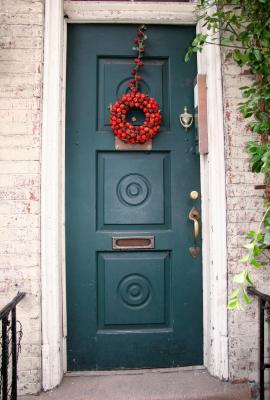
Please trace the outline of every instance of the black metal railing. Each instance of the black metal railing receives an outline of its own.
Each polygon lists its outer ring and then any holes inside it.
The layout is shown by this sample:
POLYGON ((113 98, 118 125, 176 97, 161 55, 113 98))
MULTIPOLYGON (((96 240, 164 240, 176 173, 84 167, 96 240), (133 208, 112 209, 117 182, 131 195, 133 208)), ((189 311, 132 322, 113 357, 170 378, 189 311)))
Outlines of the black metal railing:
POLYGON ((265 309, 269 312, 270 300, 270 296, 261 292, 257 290, 253 287, 248 287, 247 290, 248 294, 252 295, 257 297, 259 301, 259 380, 260 400, 265 400, 265 369, 270 369, 270 363, 265 363, 265 352, 264 354, 265 348, 264 349, 265 341, 265 309))
POLYGON ((17 320, 16 313, 16 307, 25 295, 25 293, 18 293, 11 302, 6 305, 0 312, 1 330, 1 358, 0 381, 0 400, 17 400, 17 368, 18 356, 20 349, 22 334, 22 324, 17 320))

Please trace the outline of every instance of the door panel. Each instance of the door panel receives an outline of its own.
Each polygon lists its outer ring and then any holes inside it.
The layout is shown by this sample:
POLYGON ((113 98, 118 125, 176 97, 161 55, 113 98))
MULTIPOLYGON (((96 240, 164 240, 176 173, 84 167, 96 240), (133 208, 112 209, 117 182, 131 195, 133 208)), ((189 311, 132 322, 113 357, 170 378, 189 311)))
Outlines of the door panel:
POLYGON ((189 193, 193 190, 199 191, 199 164, 193 128, 186 132, 179 123, 179 115, 186 105, 189 110, 193 110, 193 81, 196 74, 195 62, 187 64, 183 63, 183 57, 194 32, 193 27, 150 26, 147 32, 149 39, 146 44, 145 63, 142 73, 143 80, 140 90, 156 98, 160 105, 163 119, 160 132, 154 140, 152 151, 115 151, 114 137, 110 128, 108 106, 127 91, 133 57, 132 43, 136 30, 134 25, 77 25, 68 25, 66 152, 66 256, 67 262, 68 370, 77 370, 124 368, 148 368, 193 365, 202 365, 202 302, 201 257, 194 258, 190 255, 189 247, 193 246, 193 225, 187 217, 192 206, 200 207, 199 200, 190 200, 189 193), (133 248, 121 250, 113 248, 113 238, 153 237, 154 247, 148 250, 133 248))
POLYGON ((162 152, 146 154, 141 152, 121 152, 120 154, 116 152, 100 152, 98 155, 98 199, 97 203, 98 213, 98 225, 99 229, 107 229, 118 230, 120 224, 122 229, 126 226, 126 229, 134 228, 138 225, 155 225, 161 229, 168 229, 170 226, 170 189, 169 175, 170 163, 170 153, 162 152), (165 184, 165 180, 168 191, 164 190, 165 184))
POLYGON ((170 317, 169 313, 170 309, 170 260, 168 252, 122 252, 121 254, 113 253, 99 254, 98 265, 98 300, 99 298, 98 325, 98 329, 123 329, 136 330, 140 325, 140 329, 145 328, 168 327, 170 323, 170 317))
MULTIPOLYGON (((98 57, 98 97, 99 101, 98 106, 98 130, 111 132, 111 128, 109 124, 108 113, 108 105, 113 101, 112 94, 117 98, 118 98, 125 94, 127 90, 127 86, 130 80, 130 72, 133 68, 133 61, 131 57, 121 58, 112 57, 98 57)), ((167 117, 167 121, 163 121, 164 126, 168 129, 169 127, 169 120, 168 118, 170 114, 168 109, 169 105, 168 97, 169 81, 168 58, 154 59, 149 58, 145 60, 145 64, 142 82, 140 84, 141 91, 145 93, 151 93, 152 97, 159 98, 159 104, 163 112, 167 117), (159 81, 159 86, 155 85, 159 81)), ((130 44, 132 48, 132 38, 131 39, 130 44)))

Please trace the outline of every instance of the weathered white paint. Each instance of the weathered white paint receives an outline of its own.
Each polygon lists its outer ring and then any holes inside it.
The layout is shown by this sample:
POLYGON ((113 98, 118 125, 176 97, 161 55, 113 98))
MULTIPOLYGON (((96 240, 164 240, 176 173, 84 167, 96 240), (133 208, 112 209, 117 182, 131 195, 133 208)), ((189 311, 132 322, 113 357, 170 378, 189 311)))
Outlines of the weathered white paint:
MULTIPOLYGON (((64 124, 64 115, 61 109, 61 84, 63 55, 66 51, 66 40, 61 41, 64 30, 62 0, 46 0, 45 60, 43 136, 42 165, 42 289, 43 327, 43 389, 50 389, 60 383, 64 369, 66 357, 64 336, 66 332, 65 321, 65 303, 63 306, 63 296, 65 261, 62 249, 64 241, 63 229, 64 225, 64 212, 63 189, 64 174, 61 168, 64 163, 64 126, 61 131, 61 120, 64 124), (62 324, 62 309, 64 314, 64 327, 62 324)), ((205 365, 214 376, 226 379, 228 374, 227 317, 227 273, 226 244, 225 181, 222 94, 219 48, 210 45, 198 58, 198 72, 207 74, 208 96, 209 155, 201 157, 203 248, 204 324, 205 365)), ((194 4, 160 3, 85 2, 81 1, 77 2, 65 1, 65 12, 68 22, 98 23, 102 22, 117 23, 195 24, 194 4)))
MULTIPOLYGON (((62 142, 61 155, 58 156, 61 160, 62 169, 61 180, 62 185, 61 198, 62 202, 61 203, 61 228, 62 250, 62 284, 63 306, 63 371, 66 372, 67 370, 67 349, 66 345, 67 331, 67 320, 66 297, 66 253, 65 230, 65 136, 65 123, 62 123, 62 142)), ((64 55, 63 53, 62 72, 62 106, 61 121, 65 121, 66 109, 66 78, 67 56, 67 24, 65 19, 64 24, 63 45, 64 55)))
MULTIPOLYGON (((227 276, 226 209, 225 174, 224 136, 223 115, 223 100, 220 46, 208 45, 203 52, 198 54, 198 72, 207 74, 207 105, 209 154, 201 157, 202 216, 203 252, 203 280, 204 302, 204 362, 210 373, 221 379, 228 379, 228 337, 227 314, 227 276)), ((199 23, 196 31, 202 31, 199 23)))
POLYGON ((196 21, 195 9, 195 5, 191 3, 172 3, 168 2, 164 3, 157 3, 151 2, 147 3, 139 2, 115 2, 109 1, 105 2, 65 1, 65 15, 69 17, 69 22, 78 23, 82 22, 85 23, 135 23, 160 24, 195 25, 196 21))
POLYGON ((46 0, 45 7, 44 67, 43 94, 43 111, 41 188, 41 265, 42 287, 42 361, 43 389, 48 390, 59 384, 63 374, 63 367, 62 318, 62 286, 61 261, 62 255, 61 244, 61 198, 62 194, 61 181, 61 155, 62 151, 61 144, 61 84, 63 49, 63 0, 46 0))

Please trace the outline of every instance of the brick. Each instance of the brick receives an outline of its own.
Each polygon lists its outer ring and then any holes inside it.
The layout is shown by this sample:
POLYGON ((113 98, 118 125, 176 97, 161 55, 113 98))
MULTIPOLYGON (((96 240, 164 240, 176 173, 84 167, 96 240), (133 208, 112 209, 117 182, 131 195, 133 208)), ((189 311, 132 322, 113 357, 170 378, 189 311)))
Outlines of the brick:
POLYGON ((34 14, 43 12, 43 4, 41 1, 23 0, 24 1, 18 0, 1 0, 1 12, 11 14, 24 13, 22 14, 27 13, 31 15, 33 19, 36 17, 32 14, 34 14))
POLYGON ((241 90, 240 92, 239 87, 243 86, 247 86, 251 81, 251 76, 241 75, 236 76, 232 75, 228 75, 226 80, 226 75, 224 75, 223 80, 223 90, 224 96, 227 100, 227 98, 234 98, 237 105, 242 99, 241 90))
POLYGON ((40 256, 37 254, 33 254, 29 253, 26 255, 19 255, 15 254, 9 255, 2 255, 1 258, 1 263, 6 267, 10 267, 14 265, 17 265, 21 267, 29 267, 34 266, 40 263, 40 256))
POLYGON ((12 38, 9 36, 7 37, 1 37, 0 40, 0 49, 32 49, 36 48, 41 49, 42 47, 42 39, 41 37, 37 37, 31 38, 32 37, 27 38, 23 37, 17 38, 12 38))
POLYGON ((29 370, 33 369, 35 370, 39 370, 41 367, 41 363, 40 356, 38 357, 19 357, 18 365, 19 369, 29 370))
POLYGON ((42 71, 42 64, 38 62, 33 60, 29 60, 29 62, 25 64, 25 60, 17 60, 13 61, 2 61, 0 64, 0 74, 7 73, 15 75, 13 76, 22 74, 33 73, 40 74, 42 71))
POLYGON ((32 23, 33 23, 33 17, 35 20, 35 25, 42 25, 43 21, 43 17, 44 16, 39 13, 37 13, 33 16, 31 13, 27 13, 27 8, 25 8, 25 13, 8 14, 1 12, 0 13, 0 24, 4 24, 11 25, 15 24, 16 25, 28 25, 32 23))
POLYGON ((258 173, 244 172, 238 172, 232 173, 234 172, 228 172, 226 175, 226 181, 227 183, 238 184, 238 183, 249 184, 257 185, 259 181, 260 182, 263 182, 264 176, 263 178, 263 174, 261 175, 256 174, 258 173))
POLYGON ((20 24, 16 25, 17 24, 9 25, 0 25, 0 37, 8 37, 13 38, 13 37, 17 38, 24 37, 43 37, 43 26, 41 25, 36 25, 33 21, 33 24, 24 25, 20 24))
POLYGON ((0 206, 1 214, 5 214, 4 210, 9 206, 10 213, 12 214, 20 212, 11 212, 11 210, 21 210, 21 213, 33 213, 33 207, 39 207, 40 191, 39 187, 31 187, 26 188, 0 188, 0 198, 1 204, 0 206))
POLYGON ((256 196, 258 197, 241 197, 241 201, 240 202, 238 197, 227 197, 227 209, 230 210, 247 210, 245 211, 252 210, 256 210, 258 214, 259 212, 263 213, 264 208, 263 205, 261 196, 256 196))
POLYGON ((39 63, 42 58, 42 49, 1 49, 0 56, 0 61, 15 61, 28 60, 28 59, 39 63))
POLYGON ((28 85, 30 86, 39 83, 40 79, 40 74, 38 73, 10 73, 2 72, 4 73, 0 73, 0 86, 5 86, 3 85, 14 87, 18 87, 22 85, 28 85))
POLYGON ((10 255, 15 254, 22 255, 26 255, 30 253, 35 254, 40 254, 40 245, 39 241, 32 241, 26 240, 22 242, 23 241, 17 241, 13 240, 11 241, 7 241, 0 243, 0 255, 10 255))
POLYGON ((241 223, 244 221, 248 221, 249 223, 256 222, 260 222, 261 218, 261 215, 257 212, 254 210, 255 211, 237 210, 227 210, 227 221, 230 222, 241 223))
MULTIPOLYGON (((226 192, 228 197, 252 197, 252 196, 257 197, 258 195, 258 191, 255 189, 253 184, 227 184, 226 192)), ((258 183, 260 183, 259 180, 258 183)))
MULTIPOLYGON (((18 227, 9 226, 4 228, 0 227, 0 243, 1 241, 10 240, 22 240, 20 241, 26 240, 26 238, 29 240, 39 240, 40 238, 40 231, 39 227, 22 227, 20 226, 18 227)), ((1 218, 2 220, 2 215, 1 218)))
POLYGON ((40 209, 39 194, 37 194, 37 200, 33 201, 27 200, 29 199, 22 201, 11 201, 1 202, 0 209, 0 214, 6 214, 6 210, 8 209, 8 213, 12 215, 13 214, 34 214, 39 215, 40 213, 40 209))
POLYGON ((0 161, 0 174, 5 174, 9 173, 10 174, 28 174, 35 173, 33 174, 39 173, 40 169, 40 165, 39 161, 17 161, 11 160, 13 161, 0 161))
POLYGON ((24 98, 31 98, 40 97, 41 95, 41 86, 38 84, 27 84, 23 84, 15 86, 2 85, 0 88, 0 98, 19 98, 17 97, 24 98))
POLYGON ((16 99, 12 99, 0 98, 0 110, 40 110, 40 99, 20 99, 22 98, 16 99))
POLYGON ((23 186, 24 187, 30 186, 32 187, 41 185, 40 184, 40 179, 39 174, 31 175, 25 175, 21 174, 15 175, 11 175, 7 174, 7 175, 2 174, 1 176, 0 174, 0 189, 1 191, 1 187, 10 187, 8 186, 15 187, 19 187, 23 186))
POLYGON ((12 227, 12 228, 16 227, 20 228, 29 227, 33 228, 40 227, 40 221, 39 216, 33 215, 29 214, 31 215, 15 215, 17 216, 11 215, 5 215, 1 217, 1 226, 4 227, 12 227))

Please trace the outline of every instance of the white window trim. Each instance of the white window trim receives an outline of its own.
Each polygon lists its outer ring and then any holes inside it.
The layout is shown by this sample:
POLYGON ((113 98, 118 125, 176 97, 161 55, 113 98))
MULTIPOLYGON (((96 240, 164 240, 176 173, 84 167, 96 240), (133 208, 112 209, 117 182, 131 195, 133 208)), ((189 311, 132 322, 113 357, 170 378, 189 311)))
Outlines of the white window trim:
MULTIPOLYGON (((52 389, 60 383, 66 368, 66 355, 65 258, 64 189, 65 91, 66 23, 141 23, 187 25, 195 25, 194 4, 183 3, 105 2, 65 1, 65 7, 62 0, 45 0, 45 24, 42 145, 41 196, 41 269, 42 291, 42 386, 44 390, 52 389), (64 18, 64 12, 68 18, 64 18)), ((198 72, 207 74, 208 95, 209 155, 201 157, 202 220, 203 228, 203 274, 204 306, 204 364, 212 374, 222 379, 228 379, 227 287, 226 220, 225 175, 222 81, 220 50, 218 46, 208 46, 203 53, 198 55, 198 72)))

